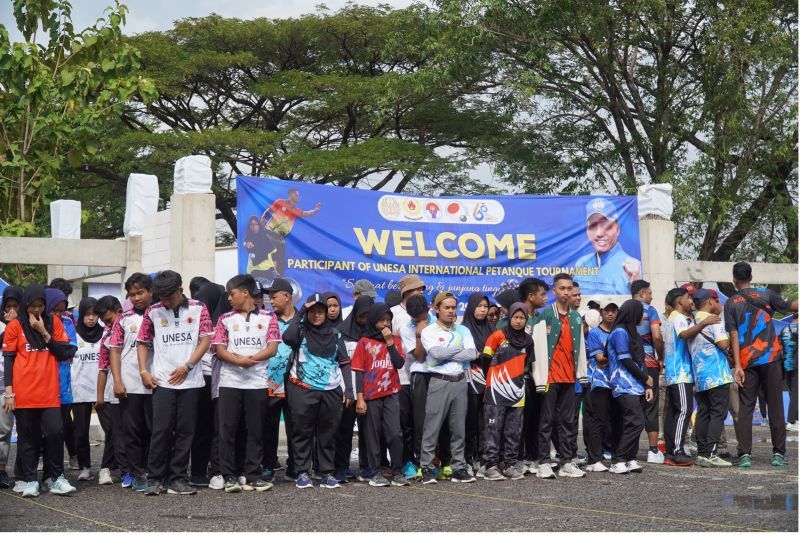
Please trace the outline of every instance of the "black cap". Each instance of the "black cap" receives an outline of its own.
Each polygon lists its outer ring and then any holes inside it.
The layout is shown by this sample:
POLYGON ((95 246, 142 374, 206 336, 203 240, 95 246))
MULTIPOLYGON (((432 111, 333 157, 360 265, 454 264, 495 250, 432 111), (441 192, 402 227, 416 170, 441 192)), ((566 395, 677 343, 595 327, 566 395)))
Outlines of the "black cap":
POLYGON ((290 295, 293 294, 293 288, 291 284, 288 280, 281 278, 277 278, 272 281, 271 286, 262 290, 265 293, 270 293, 279 291, 283 291, 289 293, 290 295))
POLYGON ((323 294, 317 293, 313 293, 315 294, 312 294, 307 298, 306 303, 318 303, 327 306, 326 300, 323 298, 323 294))

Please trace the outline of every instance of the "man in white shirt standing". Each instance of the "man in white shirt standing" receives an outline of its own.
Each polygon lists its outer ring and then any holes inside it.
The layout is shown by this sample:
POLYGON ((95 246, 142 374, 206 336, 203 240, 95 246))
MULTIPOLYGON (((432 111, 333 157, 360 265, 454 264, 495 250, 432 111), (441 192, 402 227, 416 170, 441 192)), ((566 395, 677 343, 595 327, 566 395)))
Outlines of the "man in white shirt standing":
MULTIPOLYGON (((398 371, 402 389, 399 394, 401 427, 403 442, 403 475, 407 478, 412 478, 416 476, 417 469, 414 463, 414 431, 413 409, 411 391, 411 366, 415 359, 407 357, 405 366, 398 371)), ((398 281, 401 297, 401 303, 391 308, 393 316, 392 323, 392 329, 395 335, 402 337, 401 329, 413 320, 407 310, 407 302, 410 297, 424 293, 426 286, 418 275, 406 275, 398 281)), ((413 350, 413 346, 409 348, 403 346, 406 351, 413 350)))
POLYGON ((473 483, 476 479, 467 472, 464 454, 465 444, 465 425, 468 399, 467 395, 466 368, 469 362, 477 358, 477 350, 472 336, 466 327, 456 324, 457 299, 451 292, 439 292, 434 300, 434 309, 438 317, 437 321, 424 329, 421 334, 421 341, 427 354, 426 358, 429 380, 421 450, 422 484, 436 483, 433 462, 438 436, 443 425, 447 419, 451 430, 451 466, 453 470, 451 482, 473 483))

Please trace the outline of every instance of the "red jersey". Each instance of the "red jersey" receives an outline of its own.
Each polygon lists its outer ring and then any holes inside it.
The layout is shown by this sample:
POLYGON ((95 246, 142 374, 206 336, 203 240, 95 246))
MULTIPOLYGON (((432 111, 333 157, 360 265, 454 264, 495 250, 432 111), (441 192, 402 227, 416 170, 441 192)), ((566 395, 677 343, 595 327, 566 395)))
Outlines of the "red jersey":
MULTIPOLYGON (((395 394, 401 390, 401 386, 398 371, 392 363, 388 348, 384 342, 365 337, 360 339, 355 348, 351 361, 351 370, 363 372, 364 380, 363 392, 365 400, 371 400, 395 394)), ((394 337, 394 345, 400 354, 405 355, 399 337, 394 337)))

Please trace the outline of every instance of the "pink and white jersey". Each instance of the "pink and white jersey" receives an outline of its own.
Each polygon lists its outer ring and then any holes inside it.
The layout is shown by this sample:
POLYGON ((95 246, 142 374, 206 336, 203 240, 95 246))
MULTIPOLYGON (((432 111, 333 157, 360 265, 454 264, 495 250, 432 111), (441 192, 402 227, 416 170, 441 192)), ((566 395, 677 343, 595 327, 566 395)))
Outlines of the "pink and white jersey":
POLYGON ((211 337, 214 333, 210 316, 205 305, 198 301, 185 298, 183 302, 176 310, 167 309, 162 303, 154 304, 146 311, 136 340, 140 343, 152 344, 154 350, 152 374, 160 388, 181 389, 200 388, 204 386, 202 368, 199 364, 190 371, 181 385, 170 385, 168 380, 174 370, 188 361, 197 347, 201 337, 211 337))
POLYGON ((104 334, 100 341, 98 369, 99 373, 105 371, 107 376, 106 379, 106 386, 104 392, 104 401, 111 404, 119 404, 119 399, 114 396, 113 387, 114 389, 113 375, 110 369, 110 360, 109 356, 110 352, 109 346, 109 342, 111 331, 111 325, 106 325, 104 328, 104 334))
MULTIPOLYGON (((136 394, 151 394, 152 392, 143 385, 140 373, 137 350, 137 339, 144 317, 131 310, 118 315, 112 326, 108 341, 109 348, 119 348, 121 352, 121 377, 127 393, 136 394)), ((153 351, 150 347, 147 360, 147 369, 152 371, 153 357, 153 351)), ((110 379, 113 374, 109 374, 110 379)))
MULTIPOLYGON (((271 342, 278 342, 282 339, 276 315, 262 309, 243 316, 239 311, 231 311, 220 317, 217 323, 213 344, 225 346, 229 352, 245 356, 253 355, 261 351, 271 342)), ((219 387, 243 389, 267 389, 267 359, 248 368, 244 368, 221 360, 219 387)))

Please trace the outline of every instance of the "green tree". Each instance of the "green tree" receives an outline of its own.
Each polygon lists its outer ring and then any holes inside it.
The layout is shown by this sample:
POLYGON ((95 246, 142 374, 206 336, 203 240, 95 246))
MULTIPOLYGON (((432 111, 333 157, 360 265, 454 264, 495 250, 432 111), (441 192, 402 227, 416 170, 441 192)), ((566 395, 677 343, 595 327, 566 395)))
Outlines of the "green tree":
MULTIPOLYGON (((466 171, 477 163, 490 160, 492 152, 501 149, 513 129, 513 99, 509 98, 510 90, 494 79, 492 62, 446 63, 438 61, 438 42, 447 29, 422 5, 396 10, 351 5, 333 14, 324 11, 294 19, 228 19, 216 16, 178 21, 170 31, 145 33, 128 40, 141 51, 144 73, 155 81, 159 96, 152 102, 137 101, 127 107, 123 120, 126 130, 113 126, 94 159, 86 165, 91 177, 79 179, 100 189, 110 182, 122 193, 127 172, 148 169, 160 177, 162 199, 171 193, 172 162, 191 152, 209 155, 215 168, 213 187, 220 216, 236 231, 234 176, 244 174, 353 187, 386 188, 429 192, 458 191, 462 193, 485 191, 488 186, 469 182, 466 171)), ((116 210, 113 224, 106 219, 96 227, 118 227, 122 217, 116 210)), ((110 201, 105 197, 98 201, 107 208, 110 201)), ((106 214, 105 207, 92 213, 106 214)))
MULTIPOLYGON (((35 235, 42 229, 36 225, 42 207, 56 190, 61 174, 81 163, 84 157, 97 151, 99 129, 111 118, 121 113, 125 102, 135 96, 146 102, 154 96, 153 85, 140 75, 140 54, 121 36, 127 8, 117 2, 93 26, 76 32, 71 21, 71 3, 65 0, 13 0, 13 14, 24 41, 11 43, 7 27, 0 25, 0 199, 0 233, 8 235, 35 235)), ((23 272, 18 272, 16 278, 22 278, 23 272)))
MULTIPOLYGON (((797 261, 797 6, 769 0, 684 1, 662 0, 548 0, 533 2, 510 0, 444 0, 439 3, 443 20, 472 38, 473 48, 493 50, 507 80, 529 98, 526 134, 520 136, 515 150, 498 162, 498 170, 515 186, 532 193, 587 193, 596 189, 618 194, 633 194, 640 184, 668 182, 674 186, 679 249, 686 256, 719 261, 746 258, 768 261, 797 261)), ((458 57, 465 54, 463 35, 449 51, 458 57)))

